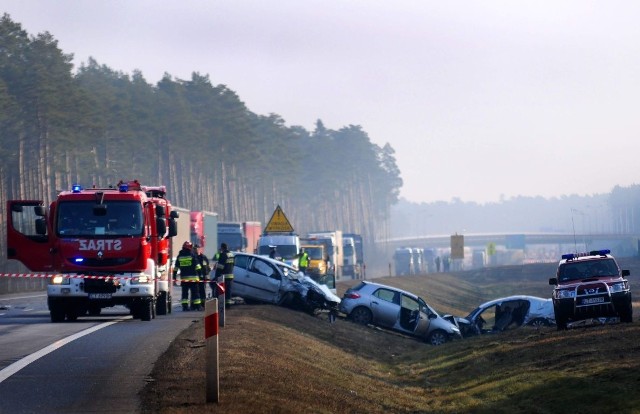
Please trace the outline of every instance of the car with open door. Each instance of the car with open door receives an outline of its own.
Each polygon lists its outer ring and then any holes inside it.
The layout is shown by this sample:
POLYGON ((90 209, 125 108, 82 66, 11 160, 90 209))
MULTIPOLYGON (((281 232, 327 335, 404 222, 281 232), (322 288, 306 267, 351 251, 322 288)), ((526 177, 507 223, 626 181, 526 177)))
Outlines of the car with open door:
POLYGON ((482 334, 501 332, 527 326, 536 328, 554 326, 555 320, 552 299, 523 295, 515 295, 485 302, 472 311, 465 318, 448 315, 444 316, 460 328, 461 334, 465 337, 482 334))
POLYGON ((337 311, 340 300, 326 285, 321 284, 281 261, 258 255, 246 253, 234 253, 235 260, 234 269, 234 280, 231 295, 243 298, 246 302, 255 301, 264 302, 296 308, 310 312, 321 310, 337 311))
POLYGON ((363 281, 344 292, 340 306, 340 311, 353 321, 362 324, 370 324, 389 329, 408 335, 420 338, 433 345, 440 345, 452 339, 461 337, 459 329, 441 316, 421 298, 414 294, 394 287, 367 281, 363 281))

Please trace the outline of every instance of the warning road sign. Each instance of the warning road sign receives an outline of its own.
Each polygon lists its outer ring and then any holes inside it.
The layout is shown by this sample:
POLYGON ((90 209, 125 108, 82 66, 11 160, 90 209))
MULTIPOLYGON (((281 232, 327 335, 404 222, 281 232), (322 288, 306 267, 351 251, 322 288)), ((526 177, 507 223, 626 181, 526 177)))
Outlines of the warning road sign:
POLYGON ((265 228, 264 233, 293 233, 294 229, 285 215, 281 207, 278 205, 275 210, 271 218, 267 224, 265 228))
POLYGON ((464 259, 464 235, 451 235, 450 241, 451 249, 451 259, 464 259))

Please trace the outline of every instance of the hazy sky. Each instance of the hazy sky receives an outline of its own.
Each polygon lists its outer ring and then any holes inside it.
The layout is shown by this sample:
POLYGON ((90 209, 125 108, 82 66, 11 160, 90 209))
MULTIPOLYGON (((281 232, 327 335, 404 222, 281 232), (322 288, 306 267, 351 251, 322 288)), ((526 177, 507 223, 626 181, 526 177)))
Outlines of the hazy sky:
POLYGON ((57 39, 63 52, 74 54, 76 68, 91 55, 101 64, 128 74, 139 68, 149 83, 156 84, 165 72, 179 79, 190 79, 192 71, 209 75, 213 85, 224 84, 236 92, 252 112, 264 115, 277 113, 290 125, 301 125, 312 131, 318 118, 330 129, 360 124, 375 144, 392 144, 404 183, 400 196, 416 202, 449 201, 456 196, 464 201, 489 202, 520 195, 550 197, 572 194, 608 193, 614 187, 640 183, 640 1, 537 0, 533 1, 323 0, 110 0, 0 0, 0 8, 32 35, 48 30, 57 39))

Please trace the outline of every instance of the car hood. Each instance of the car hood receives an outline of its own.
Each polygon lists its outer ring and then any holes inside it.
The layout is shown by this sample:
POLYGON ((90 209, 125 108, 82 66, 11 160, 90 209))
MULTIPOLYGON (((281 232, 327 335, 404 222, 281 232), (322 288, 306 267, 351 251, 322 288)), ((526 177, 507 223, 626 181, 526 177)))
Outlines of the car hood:
POLYGON ((294 287, 304 296, 306 296, 308 290, 311 289, 318 293, 322 295, 327 302, 332 303, 336 305, 340 304, 341 300, 338 296, 333 293, 326 285, 320 284, 311 278, 305 275, 299 273, 295 275, 290 275, 289 278, 294 287))
POLYGON ((605 283, 610 284, 623 281, 623 279, 619 276, 613 275, 615 276, 608 276, 592 277, 567 281, 560 282, 558 286, 559 289, 574 288, 580 285, 583 285, 591 283, 605 283))

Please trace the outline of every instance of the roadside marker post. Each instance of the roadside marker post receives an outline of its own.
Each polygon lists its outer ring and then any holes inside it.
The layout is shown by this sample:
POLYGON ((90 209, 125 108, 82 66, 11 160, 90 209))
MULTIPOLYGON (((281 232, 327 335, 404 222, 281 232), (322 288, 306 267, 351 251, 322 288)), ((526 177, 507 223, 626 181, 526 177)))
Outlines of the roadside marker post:
POLYGON ((218 334, 219 330, 218 309, 218 299, 214 298, 205 302, 205 315, 204 319, 205 335, 206 357, 206 401, 219 403, 219 357, 218 334))
POLYGON ((219 321, 219 326, 224 328, 225 324, 225 282, 221 282, 217 284, 217 293, 219 321))

